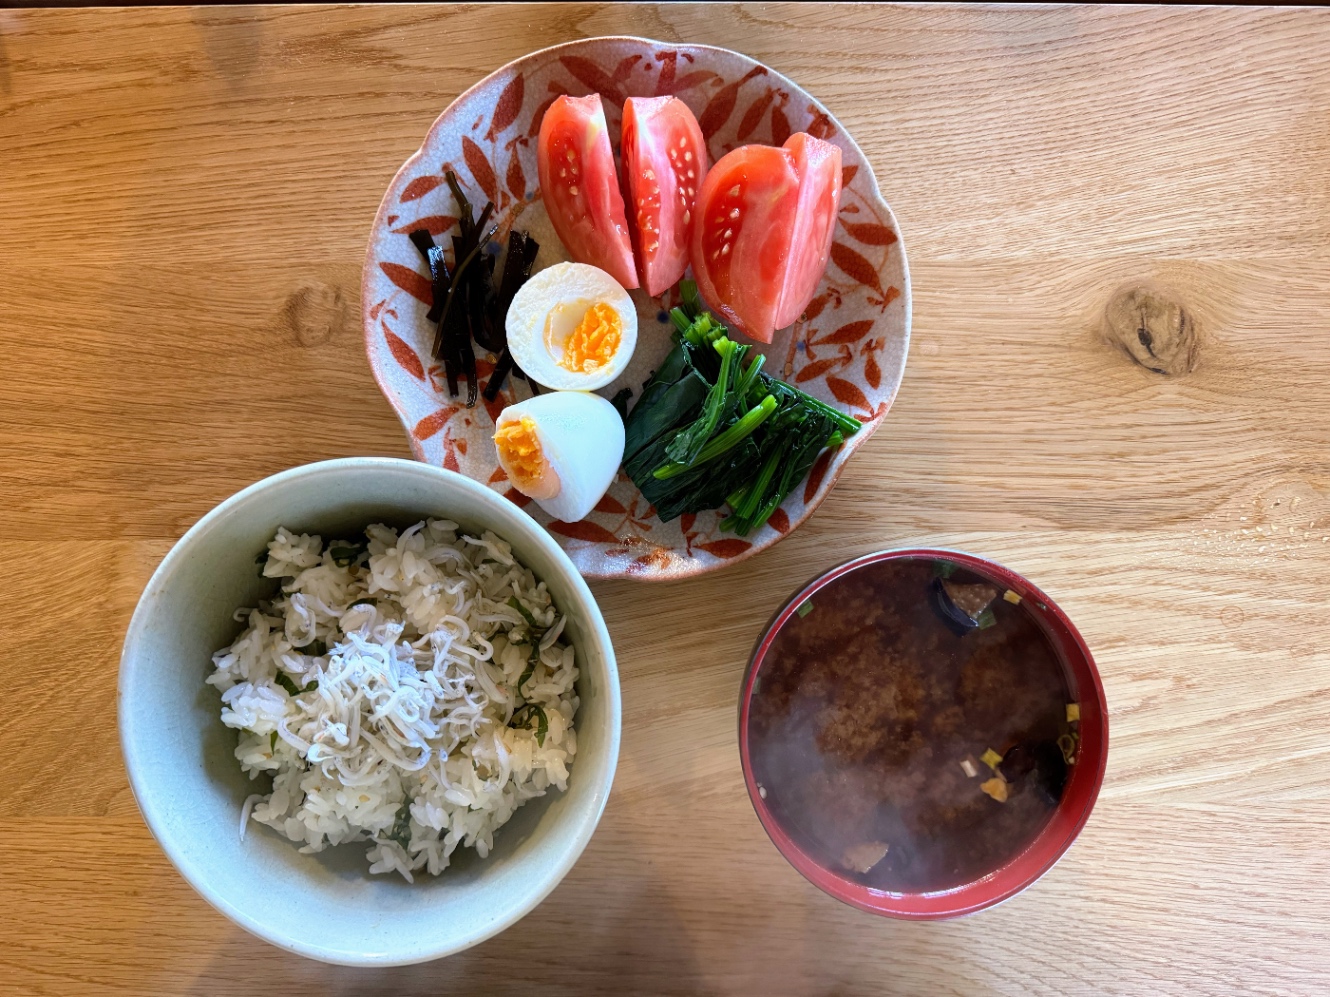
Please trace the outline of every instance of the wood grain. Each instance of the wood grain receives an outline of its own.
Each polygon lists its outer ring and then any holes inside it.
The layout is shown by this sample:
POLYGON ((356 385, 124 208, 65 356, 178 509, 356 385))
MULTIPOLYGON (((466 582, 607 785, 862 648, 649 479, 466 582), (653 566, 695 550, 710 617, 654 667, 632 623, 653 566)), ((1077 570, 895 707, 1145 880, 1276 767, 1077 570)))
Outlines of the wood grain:
POLYGON ((1330 978, 1330 660, 1326 636, 1330 562, 1330 10, 758 5, 572 6, 0 10, 0 453, 0 557, 7 568, 0 651, 10 690, 0 703, 1 991, 19 994, 793 993, 804 994, 1323 994, 1330 978), (896 407, 815 517, 778 548, 720 574, 668 587, 596 584, 620 657, 626 718, 619 775, 603 824, 574 872, 538 910, 506 934, 443 963, 384 972, 345 971, 279 954, 217 915, 176 876, 139 819, 119 760, 113 709, 119 644, 140 589, 173 540, 222 497, 277 469, 339 454, 409 455, 401 429, 369 376, 356 319, 365 236, 383 188, 445 104, 486 72, 538 46, 608 32, 736 47, 797 80, 830 106, 863 147, 903 225, 915 291, 914 346, 896 407), (854 554, 907 542, 953 545, 995 557, 1030 575, 1070 612, 1098 657, 1111 707, 1112 749, 1102 799, 1078 844, 1042 882, 1001 908, 951 924, 879 921, 841 906, 802 881, 768 844, 743 794, 733 727, 738 680, 755 633, 787 593, 815 572, 854 554), (1155 374, 1105 308, 1116 291, 1150 285, 1193 320, 1187 361, 1155 374))

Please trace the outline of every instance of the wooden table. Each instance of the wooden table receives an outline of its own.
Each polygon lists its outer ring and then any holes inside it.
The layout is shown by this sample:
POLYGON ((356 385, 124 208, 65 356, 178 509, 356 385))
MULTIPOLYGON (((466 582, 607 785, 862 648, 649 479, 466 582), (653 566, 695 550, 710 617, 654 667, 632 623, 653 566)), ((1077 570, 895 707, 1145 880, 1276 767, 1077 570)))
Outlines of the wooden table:
POLYGON ((731 994, 1325 994, 1330 982, 1330 218, 1330 10, 713 6, 566 7, 0 11, 0 444, 0 557, 7 569, 0 647, 7 687, 0 718, 0 991, 17 994, 706 993, 731 994), (625 725, 618 779, 602 825, 576 869, 538 910, 504 935, 443 963, 379 972, 345 971, 282 954, 233 926, 185 886, 148 835, 126 786, 113 715, 122 632, 153 566, 193 521, 241 486, 291 465, 345 454, 409 455, 401 428, 369 376, 356 317, 364 241, 382 190, 438 112, 478 77, 537 46, 610 32, 739 48, 794 78, 829 105, 865 148, 903 225, 915 286, 914 346, 896 407, 815 518, 773 551, 701 580, 648 589, 633 583, 595 584, 621 659, 625 725), (1112 711, 1112 750, 1100 803, 1076 846, 1042 882, 998 909, 950 924, 902 924, 853 912, 804 883, 767 842, 744 795, 736 751, 735 694, 752 638, 773 608, 808 576, 856 553, 911 543, 955 545, 1007 561, 1058 598, 1096 652, 1112 711), (1185 311, 1147 315, 1157 359, 1144 352, 1133 321, 1105 332, 1103 311, 1117 288, 1150 282, 1185 311))

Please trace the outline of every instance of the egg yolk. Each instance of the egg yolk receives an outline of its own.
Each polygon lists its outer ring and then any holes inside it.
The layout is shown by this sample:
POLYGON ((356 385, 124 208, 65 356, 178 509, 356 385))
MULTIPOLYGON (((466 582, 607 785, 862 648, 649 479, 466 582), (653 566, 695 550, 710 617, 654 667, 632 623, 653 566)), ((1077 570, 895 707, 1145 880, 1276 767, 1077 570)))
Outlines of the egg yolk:
MULTIPOLYGON (((562 352, 557 361, 560 366, 569 371, 580 373, 593 373, 609 362, 619 349, 622 333, 622 323, 616 310, 607 303, 597 302, 589 307, 580 322, 567 337, 562 345, 562 352)), ((549 341, 550 331, 547 326, 547 341, 552 355, 556 353, 555 344, 549 341)))
POLYGON ((524 494, 536 499, 549 499, 558 495, 561 488, 560 479, 545 456, 536 433, 535 421, 528 416, 523 415, 498 427, 493 437, 501 464, 516 488, 524 494))

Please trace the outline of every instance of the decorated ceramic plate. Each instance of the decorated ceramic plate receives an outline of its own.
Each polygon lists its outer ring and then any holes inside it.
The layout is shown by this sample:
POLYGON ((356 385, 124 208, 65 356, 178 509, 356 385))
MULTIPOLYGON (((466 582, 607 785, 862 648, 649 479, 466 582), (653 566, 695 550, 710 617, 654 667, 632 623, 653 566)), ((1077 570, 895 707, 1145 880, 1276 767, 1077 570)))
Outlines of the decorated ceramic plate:
MULTIPOLYGON (((713 47, 669 44, 633 37, 602 37, 573 42, 533 53, 494 72, 451 103, 389 185, 374 222, 363 277, 362 304, 367 353, 376 380, 402 421, 417 459, 468 475, 504 494, 543 523, 586 577, 667 580, 701 574, 768 548, 801 524, 820 505, 848 460, 881 423, 892 403, 904 370, 910 330, 910 284, 898 226, 860 149, 827 109, 787 78, 741 54, 713 47), (514 224, 540 242, 536 271, 568 258, 542 206, 537 176, 536 139, 544 112, 558 95, 582 96, 597 91, 602 97, 610 134, 617 137, 626 97, 674 95, 686 102, 697 117, 714 162, 736 146, 757 143, 781 145, 792 132, 806 131, 841 148, 844 190, 827 272, 802 317, 766 347, 766 370, 863 421, 864 428, 818 458, 806 480, 790 494, 765 525, 744 538, 720 530, 718 512, 688 514, 664 523, 622 472, 588 518, 572 523, 554 521, 508 484, 492 442, 495 419, 503 407, 530 394, 526 382, 509 378, 497 400, 470 408, 448 394, 440 366, 431 357, 434 329, 426 317, 432 298, 428 272, 408 234, 425 228, 445 247, 458 211, 443 174, 452 169, 474 203, 494 202, 500 243, 514 224)), ((672 347, 667 308, 678 300, 674 289, 661 300, 634 289, 640 329, 635 356, 619 380, 601 391, 608 398, 625 385, 636 392, 672 347)), ((476 359, 482 384, 495 361, 481 352, 476 359)))

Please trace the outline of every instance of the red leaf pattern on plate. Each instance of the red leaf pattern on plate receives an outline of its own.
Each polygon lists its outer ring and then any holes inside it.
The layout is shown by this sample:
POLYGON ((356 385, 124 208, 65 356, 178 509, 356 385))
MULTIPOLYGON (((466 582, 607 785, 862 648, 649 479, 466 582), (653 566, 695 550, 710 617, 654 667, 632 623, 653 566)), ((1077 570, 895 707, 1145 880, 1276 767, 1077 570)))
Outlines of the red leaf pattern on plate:
POLYGON ((661 62, 661 69, 655 91, 655 96, 662 96, 671 95, 675 92, 673 88, 675 78, 678 55, 677 51, 663 51, 656 53, 655 57, 661 62))
POLYGON ((402 265, 385 261, 380 261, 380 268, 393 284, 428 306, 433 304, 433 295, 430 280, 418 272, 402 265))
POLYGON ((524 200, 526 195, 526 180, 519 156, 513 154, 506 176, 506 184, 509 192, 518 200, 524 200))
POLYGON ((703 70, 697 70, 678 78, 674 83, 672 92, 676 94, 695 87, 716 78, 714 73, 703 70))
POLYGON ((539 133, 541 123, 546 112, 554 102, 558 96, 566 94, 566 90, 562 87, 555 87, 556 94, 545 101, 540 105, 534 115, 527 134, 527 138, 535 138, 539 133))
POLYGON ((529 497, 519 492, 514 488, 509 488, 504 494, 505 498, 522 508, 528 506, 532 501, 529 497))
POLYGON ((884 225, 873 223, 856 223, 842 222, 843 228, 855 239, 863 244, 882 246, 889 245, 897 241, 897 236, 891 229, 884 225))
POLYGON ((824 450, 819 456, 811 469, 804 489, 803 498, 805 505, 809 503, 820 487, 833 455, 839 448, 824 450))
POLYGON ((373 320, 377 318, 384 305, 386 304, 386 300, 379 300, 371 309, 369 313, 369 318, 373 320))
POLYGON ((778 106, 772 110, 772 145, 782 146, 792 133, 791 125, 782 107, 778 106))
POLYGON ((880 296, 883 292, 877 270, 863 255, 841 243, 837 242, 832 245, 830 255, 832 262, 849 276, 859 283, 876 290, 880 296))
POLYGON ((491 141, 500 133, 512 125, 519 115, 524 97, 525 83, 523 74, 517 73, 505 87, 497 100, 490 127, 486 137, 491 141))
POLYGON ((802 317, 804 321, 812 321, 821 313, 831 298, 831 294, 825 293, 812 299, 804 312, 802 317))
POLYGON ((612 79, 617 82, 622 82, 628 79, 634 67, 642 58, 642 54, 635 54, 622 58, 612 74, 612 79))
POLYGON ((680 516, 680 528, 682 533, 687 534, 691 532, 696 521, 696 515, 692 513, 685 513, 680 516))
POLYGON ((737 138, 742 141, 747 139, 759 126, 767 110, 773 102, 776 91, 769 86, 764 95, 753 102, 742 117, 737 133, 737 138))
POLYGON ((790 523, 788 515, 783 508, 777 508, 768 519, 768 524, 779 533, 783 535, 789 532, 790 528, 790 523))
POLYGON ((864 373, 865 379, 872 388, 876 390, 880 387, 881 379, 881 371, 875 358, 871 353, 865 359, 864 373))
POLYGON ((425 175, 414 179, 406 186, 400 198, 401 203, 417 200, 445 183, 444 177, 440 175, 425 175))
POLYGON ((503 481, 508 480, 508 477, 502 466, 498 466, 491 474, 487 482, 489 484, 494 484, 503 481))
POLYGON ((408 234, 417 230, 423 229, 433 236, 438 236, 448 232, 459 221, 456 217, 444 215, 434 215, 425 217, 391 230, 396 234, 408 234))
POLYGON ((865 336, 874 326, 874 321, 870 319, 852 322, 842 326, 823 338, 809 341, 811 345, 821 345, 848 344, 857 342, 865 336))
POLYGON ((450 446, 445 446, 444 458, 442 465, 444 469, 455 472, 460 473, 460 466, 454 449, 450 446))
POLYGON ((843 166, 842 175, 842 187, 848 187, 858 172, 858 165, 843 166))
POLYGON ((600 500, 594 507, 594 511, 607 514, 626 514, 627 510, 620 502, 607 493, 600 500))
POLYGON ((423 382, 425 378, 425 372, 416 351, 399 337, 387 328, 385 323, 382 329, 391 352, 394 358, 411 376, 423 382))
POLYGON ((495 175, 485 154, 475 142, 467 136, 463 136, 461 140, 464 159, 476 183, 490 201, 497 201, 497 183, 495 175))
POLYGON ((719 558, 727 559, 735 557, 751 548, 752 544, 747 541, 730 538, 710 542, 695 544, 696 547, 719 558))
POLYGON ((423 441, 433 436, 442 430, 449 420, 459 409, 454 405, 449 405, 421 419, 412 430, 412 435, 415 439, 423 441))
POLYGON ((581 56, 569 55, 560 57, 560 62, 574 78, 613 103, 621 105, 624 99, 622 92, 613 78, 594 62, 581 56))
POLYGON ((844 360, 840 357, 815 361, 800 369, 795 376, 795 383, 803 383, 823 375, 844 365, 844 360))
POLYGON ((867 400, 862 391, 856 384, 837 377, 828 376, 826 380, 827 385, 833 396, 842 403, 856 407, 867 413, 872 413, 872 407, 867 400))
POLYGON ((884 307, 900 296, 900 290, 894 286, 892 286, 887 288, 883 296, 883 305, 884 307))
POLYGON ((835 133, 835 129, 827 115, 813 107, 809 107, 814 118, 807 128, 807 132, 817 138, 825 140, 831 138, 835 133))
POLYGON ((568 523, 556 520, 549 523, 548 527, 551 531, 570 538, 580 540, 597 543, 618 544, 619 540, 613 533, 598 524, 585 520, 573 523, 568 523))
POLYGON ((764 66, 755 66, 741 78, 722 87, 711 99, 698 120, 704 137, 708 142, 723 125, 727 122, 735 107, 739 89, 746 82, 756 77, 765 75, 767 71, 764 66))

